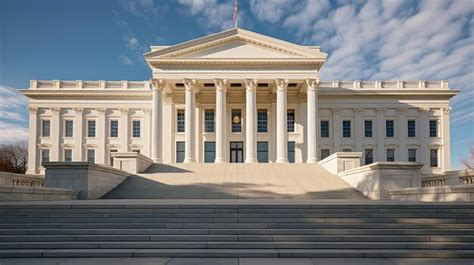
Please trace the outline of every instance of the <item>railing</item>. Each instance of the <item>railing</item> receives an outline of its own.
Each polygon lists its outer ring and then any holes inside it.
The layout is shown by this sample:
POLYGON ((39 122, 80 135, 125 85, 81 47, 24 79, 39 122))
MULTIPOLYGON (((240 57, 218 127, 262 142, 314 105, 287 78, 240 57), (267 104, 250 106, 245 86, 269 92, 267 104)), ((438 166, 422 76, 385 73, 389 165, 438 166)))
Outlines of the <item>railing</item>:
POLYGON ((0 185, 7 186, 21 186, 40 187, 44 186, 44 177, 38 176, 27 175, 12 173, 4 172, 0 172, 0 185))
POLYGON ((128 81, 124 80, 120 81, 91 80, 90 80, 30 80, 30 89, 151 89, 150 81, 128 81))
POLYGON ((319 86, 323 88, 332 88, 355 89, 448 89, 448 81, 444 80, 436 81, 426 81, 422 80, 404 81, 400 80, 392 81, 357 81, 321 81, 319 86))
POLYGON ((474 169, 468 169, 466 170, 455 171, 451 171, 438 175, 433 175, 426 177, 422 177, 422 187, 436 187, 440 186, 463 185, 470 185, 474 184, 474 169))

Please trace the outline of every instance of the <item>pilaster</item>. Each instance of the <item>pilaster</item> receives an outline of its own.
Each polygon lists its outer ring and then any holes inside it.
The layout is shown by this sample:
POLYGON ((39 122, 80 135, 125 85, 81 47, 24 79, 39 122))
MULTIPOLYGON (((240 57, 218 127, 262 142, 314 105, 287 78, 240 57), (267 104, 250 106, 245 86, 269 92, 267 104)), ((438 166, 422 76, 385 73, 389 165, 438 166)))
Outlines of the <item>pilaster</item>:
POLYGON ((51 128, 51 132, 52 146, 50 156, 50 161, 60 161, 61 155, 60 149, 61 149, 60 143, 61 137, 60 133, 61 131, 62 126, 61 122, 60 117, 61 108, 55 107, 51 109, 52 115, 51 128))
POLYGON ((362 118, 362 115, 364 111, 364 109, 354 109, 355 119, 354 126, 355 146, 355 151, 358 152, 363 152, 362 141, 363 138, 364 126, 362 118))
POLYGON ((451 170, 450 149, 450 115, 451 109, 450 107, 446 107, 441 109, 442 111, 442 129, 441 134, 443 141, 443 148, 442 163, 443 171, 449 171, 451 170))
POLYGON ((75 146, 73 156, 73 160, 76 161, 83 161, 83 151, 84 145, 83 147, 84 131, 83 127, 84 125, 84 119, 83 115, 84 113, 84 109, 79 107, 75 108, 74 109, 75 113, 74 126, 74 130, 75 146))
POLYGON ((334 152, 339 152, 342 150, 341 147, 341 136, 342 138, 341 130, 342 126, 341 119, 341 109, 339 108, 333 108, 332 110, 333 124, 333 136, 334 152))
POLYGON ((121 114, 119 128, 120 126, 120 152, 128 152, 129 148, 130 133, 129 122, 129 109, 127 108, 121 108, 120 111, 121 114))
POLYGON ((27 174, 35 174, 39 173, 38 169, 39 167, 38 150, 37 146, 38 142, 38 111, 37 107, 28 107, 29 117, 29 130, 28 153, 28 169, 27 174))
POLYGON ((407 112, 407 108, 402 108, 398 110, 399 121, 398 124, 398 133, 399 145, 398 160, 401 161, 408 161, 407 139, 408 133, 407 120, 406 116, 407 112))
POLYGON ((96 110, 98 114, 97 123, 96 125, 97 135, 98 146, 96 150, 96 164, 106 164, 107 159, 106 158, 106 147, 105 143, 106 135, 106 113, 107 109, 105 108, 97 108, 96 110))
POLYGON ((385 150, 385 109, 383 108, 377 108, 376 110, 375 108, 376 116, 376 155, 374 161, 385 161, 385 156, 384 158, 385 150))

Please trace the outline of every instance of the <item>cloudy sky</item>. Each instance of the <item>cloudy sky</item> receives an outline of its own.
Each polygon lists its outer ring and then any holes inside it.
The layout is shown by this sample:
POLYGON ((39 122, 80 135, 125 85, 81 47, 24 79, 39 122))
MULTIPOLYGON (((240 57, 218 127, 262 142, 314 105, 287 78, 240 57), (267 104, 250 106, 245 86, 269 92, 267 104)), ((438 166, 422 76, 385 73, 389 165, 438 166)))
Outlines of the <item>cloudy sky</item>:
MULTIPOLYGON (((470 144, 474 144, 474 0, 438 1, 393 1, 261 0, 239 0, 239 26, 266 35, 305 45, 320 45, 330 55, 321 72, 321 78, 325 80, 432 79, 437 80, 444 79, 449 80, 450 87, 462 92, 452 100, 451 126, 452 160, 454 167, 460 167, 459 159, 467 153, 470 144)), ((27 101, 17 93, 16 89, 27 87, 29 79, 63 79, 148 80, 151 74, 142 57, 150 45, 170 45, 233 27, 232 18, 233 0, 181 0, 177 1, 157 0, 115 1, 109 0, 96 1, 90 0, 65 1, 55 0, 0 0, 0 143, 27 138, 27 101)))

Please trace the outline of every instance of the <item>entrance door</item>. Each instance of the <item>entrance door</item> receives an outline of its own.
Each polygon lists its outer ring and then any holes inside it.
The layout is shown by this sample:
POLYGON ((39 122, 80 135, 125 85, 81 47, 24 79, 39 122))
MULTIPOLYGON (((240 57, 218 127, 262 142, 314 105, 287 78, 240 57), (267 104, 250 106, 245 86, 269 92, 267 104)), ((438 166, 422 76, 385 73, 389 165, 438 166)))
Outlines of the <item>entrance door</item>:
POLYGON ((243 163, 243 142, 230 142, 230 162, 233 163, 243 163))

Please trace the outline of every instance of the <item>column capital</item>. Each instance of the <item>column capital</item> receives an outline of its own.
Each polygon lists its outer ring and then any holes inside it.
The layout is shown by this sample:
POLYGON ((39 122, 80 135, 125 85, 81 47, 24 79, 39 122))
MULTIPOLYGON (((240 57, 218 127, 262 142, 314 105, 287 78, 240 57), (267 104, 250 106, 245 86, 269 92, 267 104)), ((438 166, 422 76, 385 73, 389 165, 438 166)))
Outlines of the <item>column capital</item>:
POLYGON ((450 114, 450 113, 452 109, 451 107, 445 107, 441 108, 441 109, 444 115, 445 114, 450 114))
POLYGON ((289 83, 289 81, 290 80, 286 79, 277 78, 276 80, 275 78, 276 90, 279 91, 286 91, 287 87, 289 83))
POLYGON ((352 110, 354 111, 353 112, 357 114, 360 114, 364 112, 364 109, 362 108, 356 108, 352 110))
POLYGON ((222 91, 227 92, 228 87, 230 84, 227 79, 220 79, 216 78, 215 80, 214 78, 215 88, 216 86, 216 91, 222 91))
POLYGON ((376 114, 384 114, 385 112, 385 108, 376 108, 375 110, 376 114))
POLYGON ((333 108, 331 109, 333 114, 340 114, 342 110, 340 109, 342 108, 333 108))
POLYGON ((96 108, 96 110, 99 114, 103 114, 108 110, 105 108, 96 108))
POLYGON ((425 113, 430 111, 430 108, 428 107, 420 107, 418 108, 419 112, 425 112, 425 113))
POLYGON ((315 79, 309 78, 304 81, 306 81, 307 89, 308 90, 316 90, 319 85, 320 81, 319 79, 315 79))
POLYGON ((407 108, 399 108, 398 111, 399 114, 402 115, 406 115, 406 114, 408 110, 407 108))
POLYGON ((142 109, 143 113, 148 114, 150 114, 151 110, 151 108, 144 108, 142 109))
POLYGON ((166 84, 165 80, 163 79, 151 79, 151 82, 153 86, 152 85, 152 90, 156 90, 161 91, 163 90, 166 84))
POLYGON ((198 88, 199 83, 198 82, 196 79, 192 79, 186 78, 184 79, 184 83, 186 91, 196 91, 198 88))
POLYGON ((54 107, 49 109, 53 112, 52 113, 58 114, 60 112, 61 108, 59 107, 54 107))
POLYGON ((258 84, 258 80, 256 79, 245 79, 244 82, 246 89, 247 90, 252 91, 256 91, 258 84))
POLYGON ((84 108, 80 107, 75 107, 74 110, 76 114, 81 114, 84 110, 84 108))
POLYGON ((129 109, 127 108, 121 108, 120 110, 121 114, 128 114, 129 113, 129 109))
POLYGON ((28 107, 28 112, 32 114, 33 114, 37 113, 38 109, 37 107, 30 107, 32 106, 28 107))

